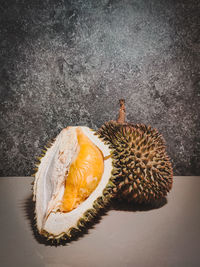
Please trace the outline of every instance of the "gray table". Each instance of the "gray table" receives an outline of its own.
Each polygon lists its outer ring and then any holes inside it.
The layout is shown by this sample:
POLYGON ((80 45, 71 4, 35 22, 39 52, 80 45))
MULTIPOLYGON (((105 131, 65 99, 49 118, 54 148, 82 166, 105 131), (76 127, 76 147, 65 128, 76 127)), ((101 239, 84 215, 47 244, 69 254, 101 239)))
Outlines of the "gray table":
POLYGON ((53 267, 98 266, 114 266, 169 267, 187 267, 200 267, 200 177, 175 177, 173 189, 166 200, 149 207, 128 205, 125 202, 119 203, 114 202, 112 206, 90 230, 79 239, 67 244, 64 246, 51 246, 43 242, 43 239, 38 238, 33 227, 33 207, 31 199, 31 183, 34 178, 28 177, 9 177, 0 179, 0 233, 1 239, 0 246, 0 266, 4 267, 9 266, 37 266, 53 267))

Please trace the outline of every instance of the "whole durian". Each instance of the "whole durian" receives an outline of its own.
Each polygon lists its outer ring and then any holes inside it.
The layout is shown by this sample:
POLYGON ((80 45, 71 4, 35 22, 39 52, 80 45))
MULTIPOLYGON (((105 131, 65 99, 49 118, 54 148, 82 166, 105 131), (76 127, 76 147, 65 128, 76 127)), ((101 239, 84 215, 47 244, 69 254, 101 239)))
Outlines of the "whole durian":
POLYGON ((130 201, 133 200, 140 203, 145 202, 149 202, 166 196, 172 186, 172 182, 173 174, 171 162, 166 152, 165 146, 165 142, 161 134, 159 134, 157 130, 149 126, 142 124, 133 124, 125 122, 125 101, 120 99, 120 109, 119 116, 117 121, 110 121, 106 123, 97 131, 97 135, 104 140, 112 151, 113 165, 113 176, 118 178, 116 180, 117 187, 116 191, 119 198, 124 198, 130 201))

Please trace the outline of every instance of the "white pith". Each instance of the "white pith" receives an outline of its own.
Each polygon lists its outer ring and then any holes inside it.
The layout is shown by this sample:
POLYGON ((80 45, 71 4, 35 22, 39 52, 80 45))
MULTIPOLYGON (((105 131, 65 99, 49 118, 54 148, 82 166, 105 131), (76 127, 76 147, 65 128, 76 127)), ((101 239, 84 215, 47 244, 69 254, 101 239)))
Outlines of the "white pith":
MULTIPOLYGON (((66 173, 69 168, 71 163, 78 154, 79 147, 77 139, 76 128, 78 127, 68 127, 63 129, 56 138, 52 146, 48 149, 39 166, 38 171, 35 176, 34 191, 34 197, 36 201, 36 215, 37 227, 40 232, 45 231, 55 238, 60 236, 65 233, 72 227, 76 228, 77 222, 87 210, 92 208, 94 202, 98 197, 103 195, 103 192, 111 176, 112 166, 112 159, 110 158, 104 160, 104 171, 101 180, 96 188, 87 199, 83 202, 75 209, 69 212, 65 213, 57 211, 58 207, 63 196, 66 173)), ((110 156, 110 150, 94 133, 90 128, 79 126, 83 132, 101 151, 104 157, 110 156)))

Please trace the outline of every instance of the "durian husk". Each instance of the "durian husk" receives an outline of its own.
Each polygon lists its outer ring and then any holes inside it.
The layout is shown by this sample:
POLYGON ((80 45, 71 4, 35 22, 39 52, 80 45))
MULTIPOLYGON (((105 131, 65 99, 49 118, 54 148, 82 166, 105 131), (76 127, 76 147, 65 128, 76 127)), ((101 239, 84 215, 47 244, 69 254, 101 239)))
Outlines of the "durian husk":
POLYGON ((172 165, 166 151, 166 147, 164 138, 158 131, 157 129, 141 124, 133 124, 124 122, 125 118, 125 109, 123 99, 120 103, 121 106, 118 121, 110 121, 106 123, 98 130, 96 134, 105 141, 113 152, 112 152, 114 171, 113 175, 116 177, 117 189, 117 194, 118 198, 123 198, 129 201, 132 201, 140 203, 147 203, 163 197, 171 190, 173 181, 173 172, 172 165))

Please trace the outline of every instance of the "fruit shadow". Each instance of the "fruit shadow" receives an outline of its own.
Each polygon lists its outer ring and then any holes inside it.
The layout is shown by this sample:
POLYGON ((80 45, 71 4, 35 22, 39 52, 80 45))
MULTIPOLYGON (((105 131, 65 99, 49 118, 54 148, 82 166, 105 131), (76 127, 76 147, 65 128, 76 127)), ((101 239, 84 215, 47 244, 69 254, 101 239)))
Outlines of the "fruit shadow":
POLYGON ((35 203, 32 199, 32 196, 31 196, 24 200, 24 206, 25 216, 28 221, 30 226, 32 230, 33 235, 35 239, 38 243, 43 244, 47 246, 65 246, 69 244, 74 241, 76 241, 82 237, 87 234, 89 234, 89 230, 94 228, 94 226, 100 222, 103 216, 107 216, 106 215, 110 208, 109 207, 105 207, 105 209, 99 212, 99 213, 92 221, 87 223, 86 228, 81 229, 81 232, 75 233, 74 232, 73 237, 69 238, 56 240, 57 239, 49 239, 49 240, 45 237, 39 234, 39 233, 36 226, 35 209, 35 203))
POLYGON ((167 199, 168 198, 164 197, 163 198, 149 202, 150 203, 138 203, 133 201, 131 202, 125 201, 127 200, 119 199, 115 199, 113 200, 110 208, 115 210, 122 211, 136 212, 139 211, 150 211, 156 209, 158 209, 162 207, 167 204, 167 199))
POLYGON ((127 211, 131 212, 142 211, 149 211, 151 210, 160 208, 167 204, 167 200, 165 197, 163 198, 147 204, 141 203, 143 204, 140 204, 132 202, 128 202, 125 200, 117 200, 119 199, 112 200, 111 205, 107 207, 103 210, 99 212, 99 213, 92 221, 87 224, 86 228, 82 229, 81 232, 75 233, 73 237, 71 238, 61 239, 58 241, 53 239, 49 239, 49 240, 45 237, 40 235, 38 231, 37 231, 35 215, 35 203, 32 199, 32 195, 26 199, 24 203, 25 216, 29 222, 34 237, 38 243, 43 244, 47 246, 65 246, 70 244, 71 242, 76 241, 81 238, 85 235, 88 234, 90 229, 94 228, 96 224, 100 223, 104 216, 106 216, 109 210, 127 211))

